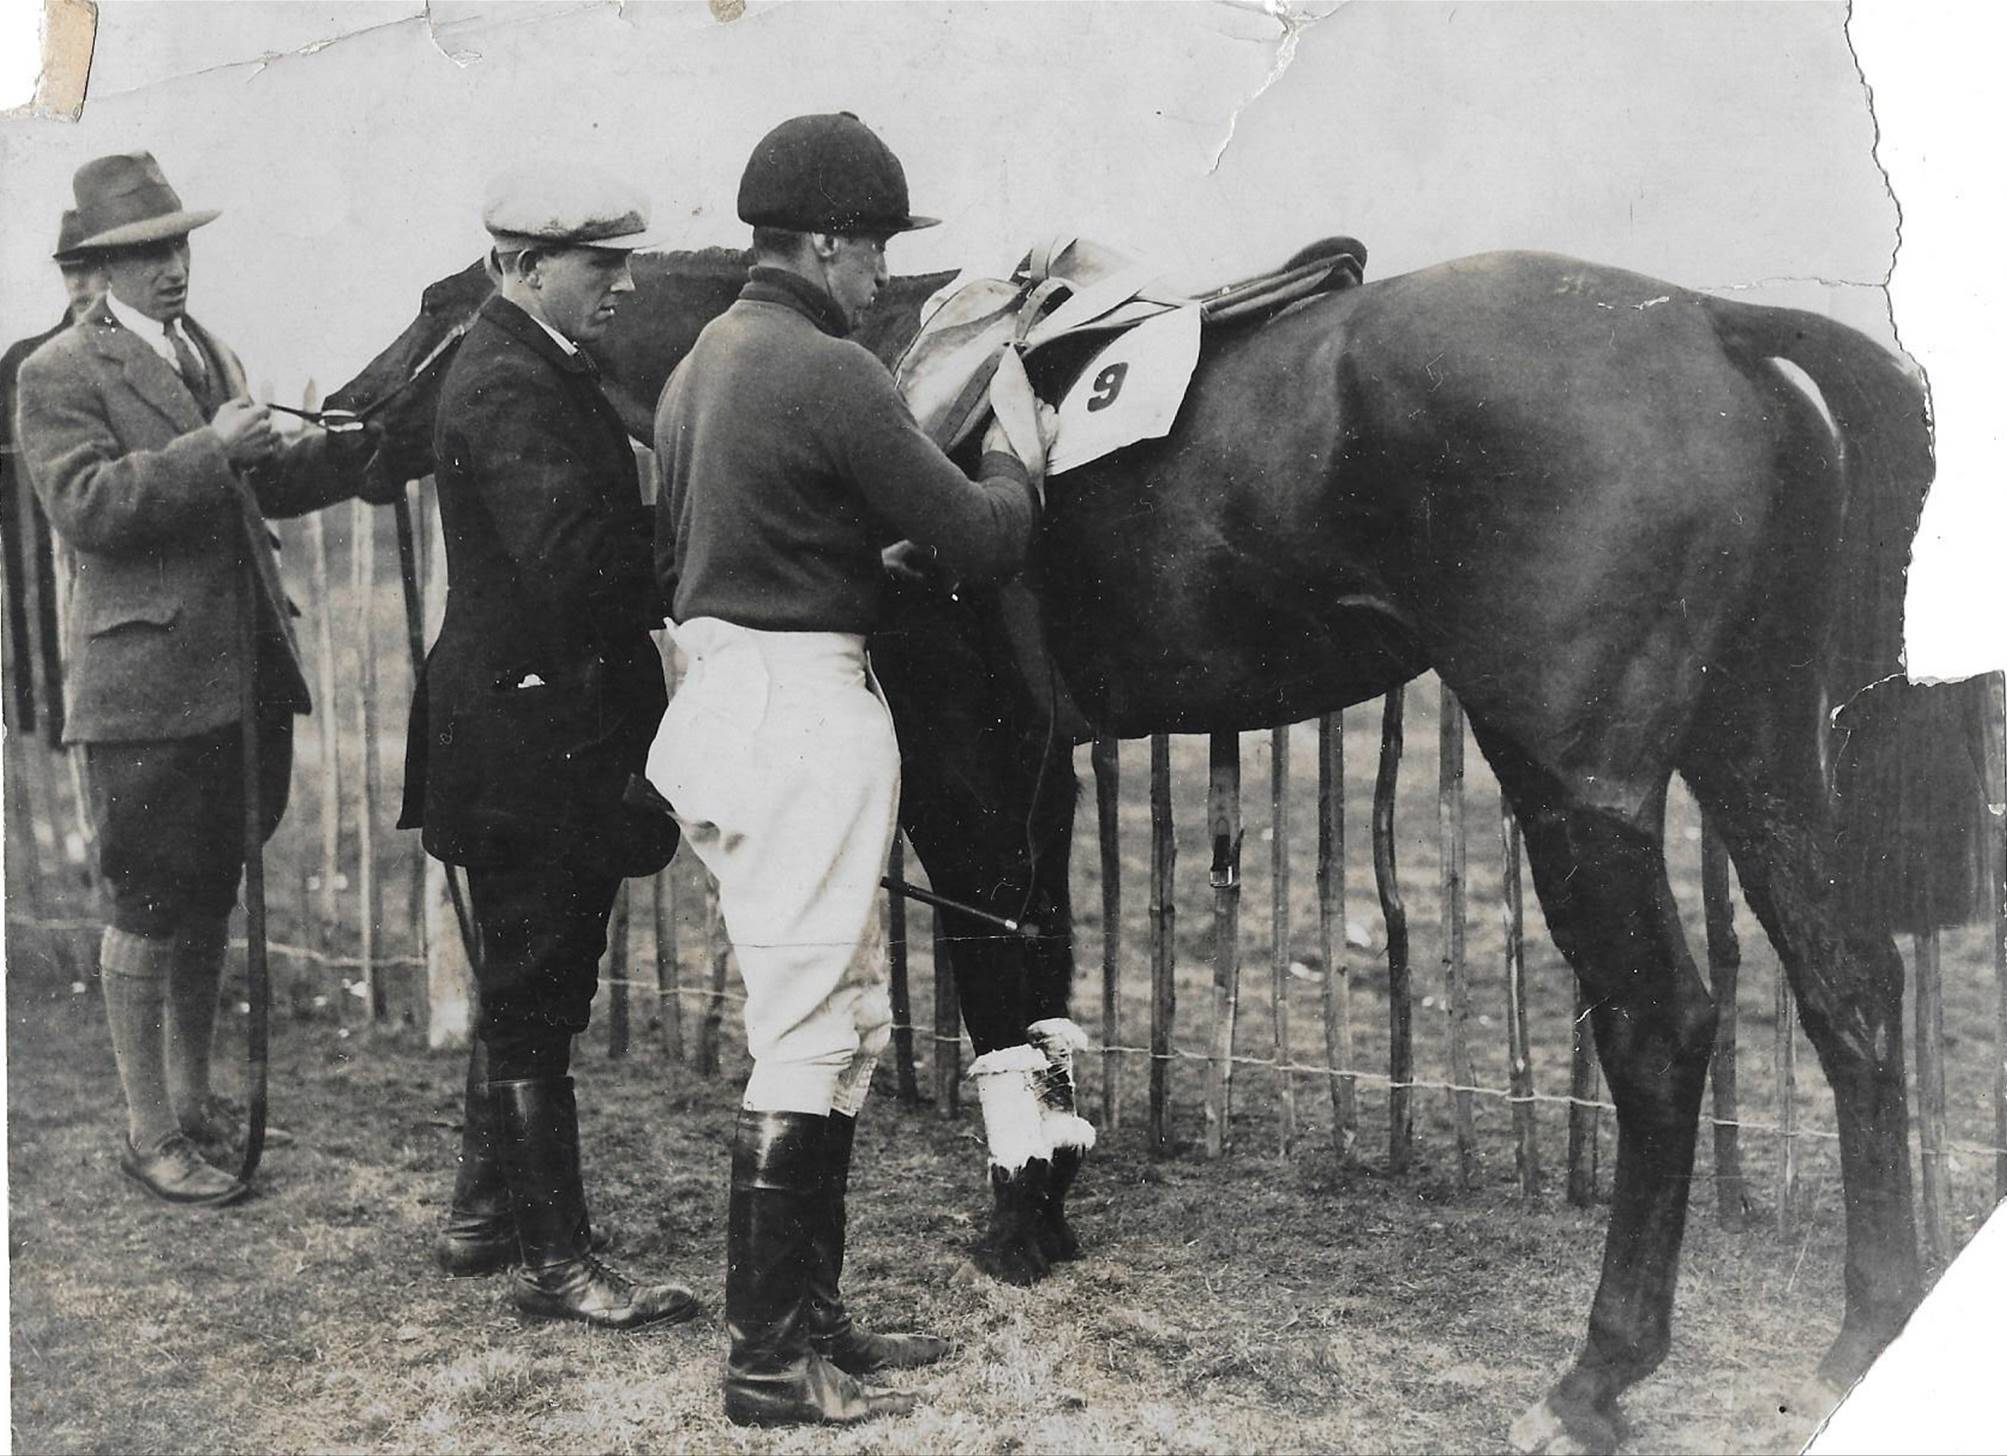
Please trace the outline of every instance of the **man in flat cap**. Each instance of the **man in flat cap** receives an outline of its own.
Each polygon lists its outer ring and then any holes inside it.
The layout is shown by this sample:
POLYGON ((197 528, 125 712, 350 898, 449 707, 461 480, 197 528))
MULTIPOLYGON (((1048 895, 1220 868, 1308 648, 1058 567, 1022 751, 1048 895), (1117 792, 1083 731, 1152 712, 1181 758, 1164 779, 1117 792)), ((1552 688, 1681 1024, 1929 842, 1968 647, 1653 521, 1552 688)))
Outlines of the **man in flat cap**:
POLYGON ((886 240, 934 221, 910 214, 904 171, 890 149, 854 115, 797 116, 762 139, 743 173, 737 211, 753 228, 755 267, 737 302, 704 330, 665 388, 655 419, 657 460, 665 481, 657 524, 657 570, 677 641, 692 663, 650 754, 649 779, 672 803, 685 836, 713 873, 746 988, 745 1026, 754 1064, 737 1123, 728 1218, 726 1417, 738 1424, 843 1423, 911 1409, 913 1398, 857 1378, 941 1359, 948 1345, 936 1336, 868 1334, 850 1320, 840 1290, 854 1126, 890 1028, 877 890, 895 830, 901 765, 892 721, 865 659, 884 593, 882 550, 902 537, 936 551, 962 581, 1005 577, 1022 561, 1040 516, 1044 441, 992 435, 972 481, 919 429, 880 360, 847 338, 886 281, 886 240))
POLYGON ((0 358, 0 562, 4 562, 9 668, 9 724, 24 730, 39 729, 51 748, 61 742, 60 668, 54 583, 55 559, 48 520, 18 467, 13 425, 19 368, 38 348, 86 314, 104 291, 104 273, 96 257, 75 251, 84 234, 74 207, 62 211, 54 259, 69 301, 59 324, 10 346, 0 358))
POLYGON ((587 1026, 611 911, 622 877, 654 874, 675 851, 674 824, 623 806, 667 699, 659 655, 650 635, 664 617, 650 575, 651 532, 632 446, 588 352, 632 283, 628 255, 646 241, 646 202, 618 181, 576 165, 521 168, 494 181, 483 214, 501 290, 481 308, 443 382, 433 439, 449 584, 445 616, 412 704, 402 827, 421 827, 428 853, 466 869, 476 934, 479 1007, 458 1181, 437 1256, 448 1272, 472 1275, 519 1263, 512 1296, 523 1313, 624 1329, 691 1318, 699 1305, 676 1284, 637 1285, 598 1258, 583 1189, 570 1048, 587 1026))
POLYGON ((110 916, 101 944, 101 983, 129 1120, 120 1169, 150 1195, 175 1205, 218 1206, 241 1199, 247 1186, 205 1159, 193 1139, 227 1141, 228 1131, 210 1088, 210 1058, 227 926, 245 859, 245 736, 253 734, 262 772, 257 794, 262 833, 269 838, 287 803, 293 717, 310 703, 266 517, 303 514, 358 493, 372 439, 366 431, 280 438, 265 408, 250 401, 236 355, 187 315, 191 232, 219 214, 185 209, 149 153, 95 158, 74 175, 79 237, 68 253, 101 266, 108 290, 75 326, 56 335, 23 364, 15 430, 31 483, 76 565, 68 619, 65 742, 80 746, 110 916))

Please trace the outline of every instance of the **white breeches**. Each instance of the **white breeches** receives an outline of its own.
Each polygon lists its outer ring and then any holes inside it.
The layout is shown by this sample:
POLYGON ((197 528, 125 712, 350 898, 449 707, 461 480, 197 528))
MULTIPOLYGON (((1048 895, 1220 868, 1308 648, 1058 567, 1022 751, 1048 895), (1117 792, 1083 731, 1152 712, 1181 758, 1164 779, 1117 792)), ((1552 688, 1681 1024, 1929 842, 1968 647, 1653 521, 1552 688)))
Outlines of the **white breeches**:
POLYGON ((720 906, 746 989, 745 1030, 754 1065, 743 1104, 751 1110, 857 1114, 892 1025, 880 926, 881 880, 896 828, 901 765, 892 720, 869 670, 862 638, 852 634, 762 631, 699 617, 670 629, 691 664, 669 707, 649 754, 646 776, 672 802, 686 841, 718 881, 720 906))

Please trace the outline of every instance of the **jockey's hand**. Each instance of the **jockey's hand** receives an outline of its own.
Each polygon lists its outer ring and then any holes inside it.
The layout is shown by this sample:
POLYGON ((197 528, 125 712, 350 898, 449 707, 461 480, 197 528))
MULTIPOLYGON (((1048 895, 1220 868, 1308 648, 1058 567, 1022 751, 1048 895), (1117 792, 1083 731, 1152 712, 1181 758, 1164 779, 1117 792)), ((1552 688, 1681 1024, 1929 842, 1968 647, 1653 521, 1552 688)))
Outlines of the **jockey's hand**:
MULTIPOLYGON (((982 443, 983 452, 995 451, 1012 456, 1022 464, 1042 499, 1050 432, 1044 416, 1050 412, 1056 421, 1056 413, 1041 404, 1037 418, 1035 439, 1021 440, 1008 428, 1000 417, 992 419, 982 443)), ((1020 424, 1018 434, 1033 433, 1020 424)))
POLYGON ((256 404, 247 396, 240 396, 226 402, 217 410, 210 423, 232 464, 241 468, 256 466, 274 457, 282 447, 267 407, 256 404))

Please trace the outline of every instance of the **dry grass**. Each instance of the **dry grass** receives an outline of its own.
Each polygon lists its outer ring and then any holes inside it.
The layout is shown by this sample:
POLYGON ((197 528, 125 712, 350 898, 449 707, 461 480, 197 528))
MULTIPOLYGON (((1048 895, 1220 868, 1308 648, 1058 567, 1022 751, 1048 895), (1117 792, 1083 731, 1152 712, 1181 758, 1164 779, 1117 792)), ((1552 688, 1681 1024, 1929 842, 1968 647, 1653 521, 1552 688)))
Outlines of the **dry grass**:
MULTIPOLYGON (((1333 1157, 1326 1085, 1300 1077, 1298 1147, 1283 1160, 1275 1073, 1243 1067, 1236 1081, 1233 1155, 1215 1164, 1200 1158, 1202 1067, 1180 1063, 1174 1109, 1180 1156, 1158 1162, 1144 1150, 1144 1061, 1124 1062, 1122 1125, 1105 1134, 1075 1201, 1090 1257, 1030 1291, 976 1277, 964 1257, 983 1203, 977 1117, 877 1102, 860 1133, 848 1286, 861 1318, 942 1330, 961 1344, 953 1360, 901 1382, 925 1393, 918 1414, 855 1431, 742 1432, 723 1423, 716 1391, 724 1340, 718 1318, 636 1337, 517 1323, 498 1280, 451 1282, 432 1274, 427 1246, 449 1188, 461 1070, 457 1054, 425 1051, 414 1022, 424 991, 409 975, 389 986, 390 1024, 366 1029, 335 1014, 357 1004, 327 975, 281 965, 272 1075, 274 1111, 300 1142, 269 1154, 254 1200, 226 1214, 177 1214, 143 1201, 117 1176, 117 1083, 94 987, 75 991, 34 935, 10 935, 8 989, 14 1445, 25 1451, 1015 1451, 1490 1450, 1574 1354, 1600 1259, 1604 1214, 1562 1200, 1563 1110, 1541 1108, 1542 1195, 1519 1198, 1507 1104, 1478 1098, 1479 1180, 1460 1190, 1445 1097, 1418 1096, 1416 1166, 1399 1179, 1385 1176, 1385 1092, 1365 1084, 1353 1161, 1333 1157)), ((1716 1222, 1712 1184, 1697 1186, 1670 1359, 1628 1399, 1635 1449, 1797 1450, 1820 1415, 1791 1399, 1838 1326, 1841 1215, 1832 1144, 1800 1138, 1802 1216, 1789 1239, 1775 1229, 1777 1139, 1744 1135, 1752 1218, 1735 1231, 1716 1222)), ((629 1269, 681 1278, 718 1306, 728 1137, 743 1065, 730 1015, 723 1075, 703 1080, 664 1062, 641 998, 629 1058, 607 1059, 603 1017, 578 1054, 589 1187, 629 1269)), ((1441 1076, 1432 693, 1413 699, 1400 819, 1416 967, 1416 1036, 1422 1076, 1441 1076)), ((1479 1082, 1505 1086, 1495 789, 1471 754, 1469 953, 1479 1082)), ((1993 987, 1983 932, 1947 936, 1944 956, 1953 1136, 1989 1143, 1993 987)), ((1180 1045, 1200 1051, 1208 1041, 1212 935, 1203 828, 1204 743, 1178 741, 1180 1045)), ((1350 715, 1351 908, 1358 1066, 1385 1066, 1386 974, 1364 838, 1377 715, 1350 715)), ((1265 738, 1248 736, 1241 1053, 1271 1054, 1265 738)), ((1147 1043, 1145 757, 1126 752, 1123 1042, 1147 1043)), ((1774 1116, 1775 961, 1749 938, 1741 998, 1743 1115, 1774 1116)), ((1565 1091, 1572 989, 1528 899, 1535 1066, 1543 1092, 1565 1091)), ((281 936, 304 942, 301 890, 317 852, 312 736, 303 740, 294 814, 273 847, 275 923, 281 936)), ((1292 958, 1315 966, 1313 734, 1294 741, 1292 958)), ((1082 968, 1075 1015, 1098 1029, 1100 899, 1089 797, 1074 866, 1082 968)), ((1697 824, 1682 800, 1670 822, 1675 878, 1698 947, 1697 824)), ((1964 1153, 1953 1163, 1958 1234, 1968 1237, 1990 1201, 1991 1166, 1964 1153)), ((382 830, 390 951, 412 949, 400 892, 411 839, 382 830)), ((1321 1061, 1317 984, 1289 978, 1290 1056, 1321 1061)), ((1796 1083, 1801 1124, 1831 1128, 1831 1100, 1802 1041, 1796 1083)), ((915 1008, 932 1006, 926 919, 913 919, 915 1008)), ((681 895, 685 984, 701 975, 694 892, 681 895)), ((394 586, 374 604, 380 641, 396 642, 394 586)), ((1098 1107, 1102 1063, 1090 1054, 1081 1068, 1085 1100, 1098 1107)), ((381 747, 393 792, 398 713, 388 712, 381 747)))

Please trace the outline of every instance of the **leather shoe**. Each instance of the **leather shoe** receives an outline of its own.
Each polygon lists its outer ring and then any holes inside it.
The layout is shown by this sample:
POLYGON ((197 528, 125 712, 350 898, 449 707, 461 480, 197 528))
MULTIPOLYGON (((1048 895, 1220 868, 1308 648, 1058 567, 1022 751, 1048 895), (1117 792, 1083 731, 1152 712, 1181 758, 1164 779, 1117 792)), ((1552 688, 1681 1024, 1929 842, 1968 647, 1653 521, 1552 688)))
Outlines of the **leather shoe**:
MULTIPOLYGON (((181 1119, 181 1131, 199 1145, 212 1150, 241 1149, 248 1126, 248 1108, 221 1094, 212 1093, 199 1109, 181 1119)), ((268 1148, 291 1147, 297 1140, 289 1130, 270 1122, 268 1117, 263 1144, 268 1148)))
POLYGON ((203 1207, 219 1207, 236 1202, 248 1193, 248 1185, 206 1161, 184 1134, 172 1134, 151 1152, 142 1153, 125 1138, 120 1163, 121 1172, 155 1198, 166 1203, 203 1207))
POLYGON ((688 1289, 672 1283, 641 1285, 588 1253, 562 1263, 519 1271, 512 1293, 515 1306, 522 1314, 536 1318, 577 1320, 601 1328, 624 1331, 650 1325, 684 1322, 701 1312, 701 1305, 688 1289))

